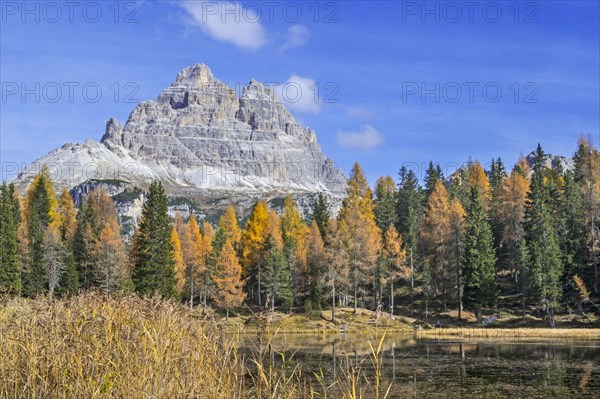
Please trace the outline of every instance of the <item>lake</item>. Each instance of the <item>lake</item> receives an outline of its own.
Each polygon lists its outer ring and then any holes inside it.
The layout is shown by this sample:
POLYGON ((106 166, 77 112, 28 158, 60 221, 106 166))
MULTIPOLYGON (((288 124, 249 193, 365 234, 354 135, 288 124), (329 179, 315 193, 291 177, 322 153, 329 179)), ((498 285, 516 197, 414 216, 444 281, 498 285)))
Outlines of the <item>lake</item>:
MULTIPOLYGON (((386 335, 382 345, 381 355, 383 392, 391 384, 390 398, 500 398, 515 397, 532 399, 537 398, 600 398, 600 340, 566 340, 516 342, 507 340, 497 341, 474 340, 463 341, 420 339, 405 335, 386 335)), ((374 380, 374 366, 371 359, 369 341, 376 347, 380 342, 362 337, 344 335, 332 337, 322 336, 282 334, 274 338, 272 344, 275 354, 271 355, 276 363, 281 361, 280 352, 288 359, 293 355, 292 365, 300 361, 304 377, 323 372, 326 381, 333 381, 347 370, 358 366, 369 380, 374 380)), ((263 339, 247 336, 240 345, 247 351, 268 353, 268 347, 263 339)))

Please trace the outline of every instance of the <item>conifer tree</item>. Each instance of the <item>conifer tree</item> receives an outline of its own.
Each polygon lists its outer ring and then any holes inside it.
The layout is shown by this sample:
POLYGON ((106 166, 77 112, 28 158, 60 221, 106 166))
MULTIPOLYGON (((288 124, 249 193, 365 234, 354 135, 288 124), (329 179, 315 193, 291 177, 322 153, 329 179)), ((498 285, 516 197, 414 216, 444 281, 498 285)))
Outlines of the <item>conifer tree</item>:
POLYGON ((417 250, 419 226, 420 220, 423 214, 423 193, 419 185, 417 178, 412 170, 408 171, 403 165, 399 173, 400 179, 398 191, 397 210, 398 217, 397 230, 403 238, 404 244, 407 251, 407 262, 410 269, 410 291, 411 313, 414 313, 414 303, 413 299, 414 285, 414 267, 417 250))
POLYGON ((554 312, 561 292, 560 278, 563 272, 558 238, 548 188, 545 182, 545 155, 540 145, 538 144, 534 160, 533 174, 531 180, 531 189, 528 196, 526 211, 526 236, 530 258, 530 266, 528 273, 536 290, 537 297, 541 305, 545 307, 548 316, 548 320, 551 327, 555 326, 554 312))
POLYGON ((474 185, 471 189, 471 194, 466 219, 467 226, 466 231, 464 257, 464 302, 467 307, 471 307, 474 311, 478 322, 481 321, 482 307, 495 305, 497 294, 495 279, 495 250, 493 246, 493 236, 489 222, 481 200, 481 193, 474 185))
POLYGON ((390 312, 393 316, 394 310, 394 282, 396 278, 407 278, 410 274, 410 270, 406 264, 406 250, 404 247, 402 237, 398 233, 393 224, 390 224, 384 235, 383 248, 386 262, 389 266, 390 274, 389 280, 390 288, 390 292, 389 296, 390 300, 390 312))
POLYGON ((305 307, 309 312, 320 312, 322 309, 322 304, 324 300, 324 296, 322 280, 324 272, 324 264, 325 248, 317 222, 314 219, 311 225, 307 245, 307 262, 309 271, 308 276, 309 287, 308 298, 305 303, 305 307))
POLYGON ((240 229, 236 214, 234 209, 232 206, 228 206, 224 214, 219 219, 218 227, 221 228, 226 236, 230 241, 234 249, 237 250, 242 236, 242 230, 240 229))
POLYGON ((18 230, 21 217, 20 212, 20 203, 13 184, 9 184, 3 183, 0 187, 0 294, 6 293, 17 294, 21 293, 21 264, 19 251, 18 230))
POLYGON ((458 318, 462 319, 462 294, 463 290, 462 267, 464 252, 465 218, 465 211, 459 200, 456 198, 450 202, 450 240, 449 244, 450 248, 450 262, 453 266, 456 278, 456 293, 458 314, 458 318))
POLYGON ((218 306, 226 310, 226 317, 228 318, 230 309, 234 309, 240 307, 247 295, 243 291, 244 282, 242 278, 242 269, 230 240, 227 238, 221 250, 212 278, 215 284, 216 288, 212 295, 213 299, 218 306))
POLYGON ((212 251, 212 243, 214 236, 214 230, 211 224, 205 221, 202 224, 202 253, 203 275, 203 305, 207 307, 207 300, 211 294, 214 288, 212 279, 211 277, 214 271, 209 261, 210 254, 212 251))
POLYGON ((320 192, 313 206, 311 217, 311 220, 316 222, 318 226, 321 233, 322 238, 325 240, 327 230, 330 217, 328 207, 325 201, 323 194, 320 192))
MULTIPOLYGON (((186 274, 184 258, 184 254, 181 246, 181 242, 178 231, 177 227, 174 225, 171 234, 171 241, 173 249, 174 267, 176 282, 176 289, 179 296, 183 297, 185 293, 186 278, 186 274)), ((180 214, 178 218, 181 218, 180 214)))
POLYGON ((48 273, 46 261, 44 257, 45 253, 45 245, 44 241, 46 230, 55 217, 56 203, 55 193, 48 170, 44 167, 38 175, 33 180, 25 196, 24 217, 24 221, 26 226, 28 246, 28 267, 25 273, 23 273, 23 288, 25 293, 29 295, 36 295, 48 291, 48 273))
POLYGON ((65 270, 63 275, 59 284, 59 292, 71 295, 77 293, 79 286, 79 280, 76 261, 73 250, 74 238, 77 227, 77 212, 72 198, 68 190, 63 189, 58 200, 57 216, 53 224, 57 222, 65 258, 64 257, 65 270))
POLYGON ((287 196, 285 200, 281 220, 281 229, 283 241, 283 250, 289 268, 292 281, 292 288, 296 298, 307 296, 307 291, 310 285, 309 280, 310 268, 307 262, 307 239, 309 232, 308 228, 303 221, 291 196, 287 196))
POLYGON ((436 186, 439 181, 443 181, 443 174, 440 165, 434 165, 432 161, 430 161, 424 178, 425 184, 425 188, 424 190, 425 194, 423 199, 425 204, 426 205, 430 195, 434 190, 436 186))
POLYGON ((432 283, 442 295, 443 307, 447 310, 447 292, 451 282, 451 269, 449 263, 451 256, 451 239, 450 205, 447 191, 443 182, 438 181, 428 200, 427 209, 423 218, 420 234, 420 247, 424 260, 428 261, 431 268, 432 283))
POLYGON ((173 248, 171 242, 172 225, 168 215, 167 198, 162 184, 156 181, 151 183, 147 197, 142 210, 142 215, 136 235, 136 242, 134 246, 132 279, 136 292, 143 294, 152 294, 157 293, 165 297, 176 297, 176 282, 174 266, 173 248))
POLYGON ((65 258, 65 249, 62 241, 60 237, 60 233, 57 224, 51 223, 44 232, 44 254, 45 272, 47 277, 47 281, 49 294, 52 297, 55 291, 59 286, 62 276, 66 269, 65 258))
POLYGON ((282 305, 284 308, 289 309, 292 303, 292 293, 290 285, 290 279, 289 270, 283 253, 273 237, 270 233, 265 242, 263 267, 262 276, 262 283, 261 287, 266 298, 266 304, 270 306, 272 312, 274 311, 276 302, 282 305))
POLYGON ((374 212, 377 225, 382 232, 386 231, 390 225, 395 225, 398 220, 396 211, 397 205, 397 195, 395 182, 392 177, 388 176, 384 177, 381 177, 377 180, 375 189, 374 212))
POLYGON ((349 268, 350 261, 347 248, 346 241, 347 234, 342 229, 338 228, 338 222, 334 219, 328 223, 328 229, 326 236, 328 239, 328 243, 325 247, 324 255, 325 259, 324 277, 324 285, 330 290, 328 295, 331 299, 332 317, 334 323, 336 320, 335 316, 336 302, 341 295, 342 289, 347 288, 350 273, 349 268))
POLYGON ((186 225, 184 239, 184 260, 186 267, 186 286, 187 296, 190 302, 190 306, 193 307, 194 301, 200 290, 202 280, 202 276, 205 271, 205 259, 204 240, 201 233, 195 216, 191 215, 186 225))
POLYGON ((97 264, 94 271, 95 275, 94 277, 95 283, 103 292, 108 293, 115 292, 125 288, 128 278, 126 266, 126 255, 123 241, 120 235, 120 228, 116 218, 107 219, 102 228, 97 239, 95 251, 96 251, 97 264))
POLYGON ((269 219, 269 212, 267 204, 263 201, 259 201, 255 206, 253 211, 247 222, 242 235, 242 258, 243 275, 251 284, 250 288, 251 298, 255 292, 259 306, 262 306, 261 287, 261 267, 263 259, 264 244, 267 236, 267 231, 269 219))
POLYGON ((347 245, 350 262, 354 308, 354 314, 358 313, 358 292, 364 293, 369 285, 373 286, 374 295, 377 287, 373 284, 379 251, 381 247, 381 234, 376 224, 372 206, 372 194, 360 165, 355 163, 348 181, 347 190, 348 196, 344 199, 340 215, 341 229, 347 233, 347 245))

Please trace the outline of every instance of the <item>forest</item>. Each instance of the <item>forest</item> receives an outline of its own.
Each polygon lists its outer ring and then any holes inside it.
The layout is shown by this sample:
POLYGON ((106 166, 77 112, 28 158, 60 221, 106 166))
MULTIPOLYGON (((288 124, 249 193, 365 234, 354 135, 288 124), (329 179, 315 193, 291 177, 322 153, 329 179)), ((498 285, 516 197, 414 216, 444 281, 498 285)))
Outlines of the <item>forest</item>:
POLYGON ((501 159, 493 159, 488 171, 478 161, 470 161, 450 176, 443 175, 441 166, 431 162, 421 183, 414 172, 402 166, 396 180, 390 176, 380 177, 371 189, 358 162, 352 167, 341 209, 334 218, 322 194, 304 220, 290 195, 279 214, 264 201, 258 201, 243 227, 233 207, 228 207, 216 225, 190 217, 169 217, 165 190, 159 181, 153 182, 146 195, 141 218, 132 239, 122 235, 114 202, 103 188, 91 192, 78 210, 68 190, 56 193, 47 170, 41 170, 25 193, 18 193, 12 184, 2 183, 0 199, 0 294, 12 296, 72 296, 83 291, 128 292, 172 298, 189 305, 218 308, 227 317, 244 306, 319 316, 322 310, 331 310, 331 319, 335 321, 337 306, 362 308, 428 319, 437 313, 455 309, 460 320, 464 311, 472 312, 480 323, 485 315, 504 310, 523 315, 540 314, 551 327, 556 325, 556 314, 600 312, 596 299, 600 297, 600 153, 590 140, 581 137, 573 154, 573 167, 563 171, 560 164, 551 165, 539 144, 530 161, 523 157, 507 171, 501 159))

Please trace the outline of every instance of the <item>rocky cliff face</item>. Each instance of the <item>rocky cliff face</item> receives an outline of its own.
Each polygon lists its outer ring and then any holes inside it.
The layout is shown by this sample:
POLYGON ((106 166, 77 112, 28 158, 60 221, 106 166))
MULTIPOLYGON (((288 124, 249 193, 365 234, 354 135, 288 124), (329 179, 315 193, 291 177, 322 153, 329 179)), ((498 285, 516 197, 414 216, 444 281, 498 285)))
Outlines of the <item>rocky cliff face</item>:
POLYGON ((24 191, 43 165, 47 166, 57 187, 72 189, 92 180, 105 182, 106 188, 120 194, 126 185, 144 190, 153 179, 161 179, 170 196, 188 199, 200 207, 216 211, 231 203, 241 211, 247 211, 257 199, 276 200, 290 193, 301 203, 309 203, 319 191, 325 194, 334 209, 338 206, 345 191, 345 176, 321 151, 314 131, 301 126, 265 85, 253 80, 243 89, 241 97, 237 97, 235 91, 215 78, 207 66, 198 63, 180 72, 171 86, 165 89, 155 101, 145 101, 136 106, 123 126, 113 117, 107 122, 105 132, 100 142, 89 140, 82 144, 67 144, 34 162, 14 180, 20 190, 24 191))

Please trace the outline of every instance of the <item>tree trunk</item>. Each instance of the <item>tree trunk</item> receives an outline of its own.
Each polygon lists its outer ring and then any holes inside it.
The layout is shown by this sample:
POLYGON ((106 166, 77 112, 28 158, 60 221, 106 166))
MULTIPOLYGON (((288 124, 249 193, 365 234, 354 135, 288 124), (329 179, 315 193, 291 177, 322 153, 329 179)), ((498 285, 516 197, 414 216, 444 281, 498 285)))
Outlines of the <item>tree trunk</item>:
POLYGON ((258 274, 258 290, 257 294, 258 302, 259 307, 262 306, 261 295, 261 266, 259 263, 258 274))
POLYGON ((477 323, 481 323, 482 319, 482 312, 481 308, 477 307, 476 310, 476 319, 477 323))
POLYGON ((357 292, 357 283, 355 278, 354 287, 354 315, 357 315, 358 312, 357 308, 357 299, 358 301, 357 292))
POLYGON ((552 306, 546 298, 546 307, 548 318, 549 324, 551 328, 555 328, 556 326, 555 320, 554 318, 554 314, 552 306))
POLYGON ((411 247, 410 252, 411 272, 411 278, 410 295, 411 311, 411 315, 414 315, 414 301, 413 297, 414 287, 414 275, 413 256, 413 252, 411 247))
POLYGON ((393 279, 392 277, 390 284, 390 313, 393 317, 394 311, 394 290, 393 283, 393 279))
POLYGON ((335 305, 336 297, 335 284, 335 280, 332 285, 332 322, 335 322, 335 305))
POLYGON ((456 275, 457 279, 457 299, 458 315, 458 319, 461 320, 462 318, 462 307, 461 286, 461 277, 460 264, 457 264, 457 271, 456 275))
POLYGON ((227 307, 226 312, 226 320, 228 320, 229 316, 229 310, 227 307))
POLYGON ((190 308, 193 308, 194 302, 194 291, 193 272, 193 264, 190 269, 190 308))

